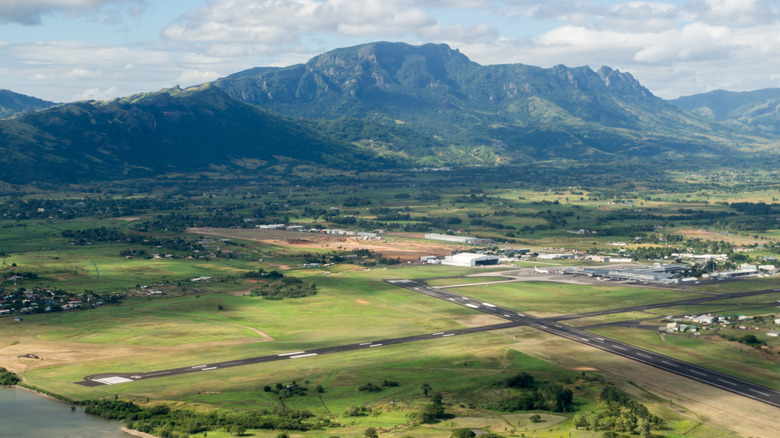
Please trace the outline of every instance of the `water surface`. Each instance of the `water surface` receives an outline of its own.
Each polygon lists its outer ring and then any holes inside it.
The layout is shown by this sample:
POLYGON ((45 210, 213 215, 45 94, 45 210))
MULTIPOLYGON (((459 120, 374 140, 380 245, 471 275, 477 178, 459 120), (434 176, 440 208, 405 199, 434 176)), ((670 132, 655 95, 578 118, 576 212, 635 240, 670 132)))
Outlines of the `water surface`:
POLYGON ((0 437, 5 438, 127 438, 131 437, 120 430, 121 423, 85 414, 83 407, 76 407, 75 411, 69 405, 49 399, 25 390, 0 386, 0 437))

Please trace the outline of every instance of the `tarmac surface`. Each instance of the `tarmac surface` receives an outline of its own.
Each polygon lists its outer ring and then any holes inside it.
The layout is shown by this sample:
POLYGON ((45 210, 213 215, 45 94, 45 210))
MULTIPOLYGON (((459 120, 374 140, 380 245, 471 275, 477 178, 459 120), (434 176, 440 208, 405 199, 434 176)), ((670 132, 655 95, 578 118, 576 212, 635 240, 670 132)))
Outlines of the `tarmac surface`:
POLYGON ((549 318, 542 318, 452 292, 442 288, 429 286, 422 281, 400 279, 385 281, 390 284, 507 320, 507 323, 380 340, 370 340, 354 344, 305 350, 169 369, 149 372, 105 373, 87 376, 75 384, 87 386, 111 385, 156 378, 166 377, 283 360, 296 360, 321 355, 368 349, 449 337, 522 326, 527 326, 605 351, 736 394, 780 408, 780 392, 766 387, 631 345, 559 323, 561 321, 579 318, 693 304, 773 293, 779 290, 770 290, 712 295, 686 300, 637 306, 549 318))

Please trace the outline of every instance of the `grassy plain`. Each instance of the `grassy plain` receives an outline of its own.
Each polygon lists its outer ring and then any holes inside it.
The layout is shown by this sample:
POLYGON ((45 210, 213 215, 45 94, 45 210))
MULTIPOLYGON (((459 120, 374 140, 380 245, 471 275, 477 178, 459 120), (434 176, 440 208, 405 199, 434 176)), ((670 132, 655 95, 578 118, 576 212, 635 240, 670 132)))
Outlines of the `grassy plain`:
MULTIPOLYGON (((491 249, 573 250, 622 256, 622 251, 650 250, 642 262, 662 261, 664 251, 734 251, 737 245, 749 246, 742 261, 759 264, 762 257, 778 255, 776 229, 761 229, 767 214, 736 211, 729 202, 773 202, 778 192, 773 177, 754 177, 763 185, 755 190, 720 182, 723 175, 683 176, 641 184, 631 178, 607 187, 580 187, 574 180, 531 188, 525 181, 467 179, 470 188, 424 173, 406 178, 368 174, 328 185, 232 181, 187 182, 172 190, 162 186, 148 196, 160 204, 116 219, 111 199, 124 199, 119 195, 29 193, 0 198, 0 212, 10 214, 0 221, 0 273, 34 272, 37 279, 0 283, 0 288, 58 288, 78 294, 84 291, 132 294, 122 304, 86 310, 25 315, 22 323, 0 317, 0 365, 21 373, 28 383, 78 399, 115 396, 200 409, 253 409, 278 407, 283 403, 263 387, 294 381, 325 390, 287 399, 285 405, 335 419, 340 428, 289 434, 294 437, 362 436, 366 427, 381 427, 383 436, 445 437, 455 427, 470 427, 512 436, 596 437, 602 433, 574 429, 570 413, 542 413, 542 423, 530 423, 530 413, 503 413, 484 408, 497 380, 523 370, 542 381, 562 383, 574 391, 578 412, 596 410, 599 389, 614 383, 666 420, 667 427, 655 434, 670 437, 772 436, 778 410, 524 327, 368 350, 220 370, 206 373, 92 388, 73 385, 85 375, 102 372, 147 371, 497 323, 497 319, 386 284, 383 279, 423 278, 436 287, 469 284, 453 291, 543 317, 680 300, 709 294, 777 288, 780 280, 769 278, 691 286, 690 291, 609 284, 570 284, 539 281, 474 285, 503 279, 489 270, 413 264, 388 265, 361 258, 303 269, 304 259, 354 254, 337 241, 317 246, 253 239, 254 227, 240 228, 246 219, 268 223, 287 222, 360 231, 386 230, 397 249, 428 244, 422 237, 427 231, 491 237, 499 242, 491 249), (76 246, 60 232, 99 227, 150 237, 214 240, 220 251, 210 247, 197 255, 136 243, 96 241, 76 246), (277 270, 317 286, 317 296, 274 301, 248 296, 255 283, 242 274, 259 269, 277 270), (406 426, 412 413, 430 400, 420 394, 423 382, 443 393, 446 409, 456 417, 430 425, 406 426), (66 219, 25 210, 25 202, 61 198, 68 209, 82 199, 100 206, 66 219), (203 223, 166 223, 142 232, 137 225, 175 214, 201 217, 203 223), (375 393, 358 392, 357 385, 395 379, 400 385, 375 393), (371 407, 370 416, 348 417, 344 412, 355 405, 371 407), (142 249, 162 258, 122 257, 119 251, 142 249), (180 226, 220 228, 222 235, 183 231, 180 226), (190 282, 190 278, 212 276, 209 282, 190 282), (148 296, 146 290, 161 290, 164 296, 148 296), (32 352, 42 359, 19 358, 32 352), (463 277, 475 271, 486 276, 463 277)), ((656 332, 622 327, 599 327, 592 331, 780 389, 776 356, 714 337, 659 336, 656 332)), ((568 321, 577 327, 651 317, 660 324, 662 316, 717 311, 772 315, 780 294, 568 321)), ((580 265, 578 261, 530 261, 517 266, 580 265)), ((275 437, 278 432, 250 431, 257 437, 275 437)), ((133 186, 113 188, 118 193, 137 193, 133 186)), ((372 250, 382 248, 365 242, 355 247, 372 250)), ((227 432, 215 431, 208 436, 228 438, 227 432)))

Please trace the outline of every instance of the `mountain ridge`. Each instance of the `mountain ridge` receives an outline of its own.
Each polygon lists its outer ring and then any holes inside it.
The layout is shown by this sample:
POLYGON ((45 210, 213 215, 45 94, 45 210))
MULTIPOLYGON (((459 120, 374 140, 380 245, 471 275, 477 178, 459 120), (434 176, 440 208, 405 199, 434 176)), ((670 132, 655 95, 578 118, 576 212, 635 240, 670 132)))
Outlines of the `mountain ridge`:
MULTIPOLYGON (((458 153, 441 155, 443 162, 498 144, 504 145, 500 159, 507 161, 529 157, 536 159, 575 158, 594 153, 605 156, 651 155, 683 149, 709 154, 722 153, 730 148, 735 134, 727 128, 689 113, 655 96, 631 75, 605 66, 596 71, 586 67, 555 66, 549 69, 521 64, 480 65, 444 44, 409 45, 402 43, 378 42, 330 51, 301 64, 269 70, 244 71, 215 81, 215 85, 234 97, 287 116, 328 120, 345 116, 387 125, 399 122, 425 135, 439 153, 448 148, 458 153)), ((427 152, 418 150, 417 159, 423 158, 427 152)), ((390 147, 404 151, 404 145, 397 144, 390 147)))
POLYGON ((44 100, 39 98, 18 93, 5 89, 0 89, 0 119, 13 117, 23 113, 51 107, 58 104, 57 103, 44 100))
POLYGON ((146 177, 174 171, 182 172, 267 166, 287 160, 300 162, 347 166, 353 154, 359 158, 360 154, 345 145, 319 136, 310 129, 290 120, 231 98, 210 84, 183 90, 176 88, 150 93, 143 93, 107 101, 83 101, 34 112, 11 120, 0 121, 0 173, 6 182, 22 183, 37 180, 73 182, 95 179, 146 177))

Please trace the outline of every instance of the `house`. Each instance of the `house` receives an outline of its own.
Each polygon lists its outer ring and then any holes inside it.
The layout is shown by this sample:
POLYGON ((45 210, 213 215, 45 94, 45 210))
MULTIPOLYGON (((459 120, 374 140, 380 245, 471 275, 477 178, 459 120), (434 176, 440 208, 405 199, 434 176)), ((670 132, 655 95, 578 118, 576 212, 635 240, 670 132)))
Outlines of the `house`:
POLYGON ((701 315, 695 318, 694 320, 702 324, 711 324, 717 320, 717 316, 709 315, 710 314, 706 315, 701 315))

